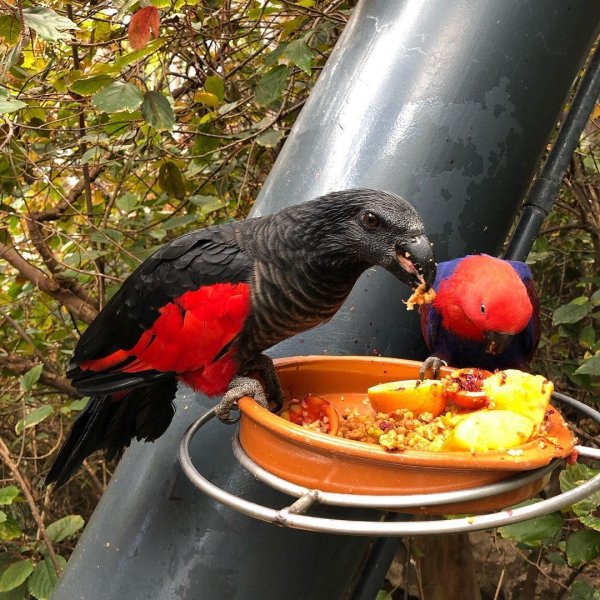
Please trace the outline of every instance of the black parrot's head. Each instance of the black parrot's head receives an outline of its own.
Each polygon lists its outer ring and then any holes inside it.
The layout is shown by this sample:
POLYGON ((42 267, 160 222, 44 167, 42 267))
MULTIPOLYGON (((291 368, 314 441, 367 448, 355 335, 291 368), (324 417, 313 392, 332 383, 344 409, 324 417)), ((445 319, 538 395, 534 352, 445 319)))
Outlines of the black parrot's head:
POLYGON ((335 192, 315 201, 321 210, 320 220, 321 224, 319 247, 334 252, 343 252, 365 266, 381 266, 412 288, 424 283, 427 289, 433 285, 436 272, 436 265, 431 245, 424 232, 424 225, 414 207, 402 198, 394 194, 377 190, 365 189, 355 189, 339 192, 335 192))

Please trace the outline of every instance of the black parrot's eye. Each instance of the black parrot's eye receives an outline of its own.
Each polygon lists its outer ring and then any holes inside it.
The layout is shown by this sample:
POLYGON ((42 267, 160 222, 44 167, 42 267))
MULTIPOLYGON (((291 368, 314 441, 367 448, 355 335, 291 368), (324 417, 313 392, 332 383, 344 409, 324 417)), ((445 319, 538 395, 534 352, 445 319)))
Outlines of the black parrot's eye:
POLYGON ((482 314, 486 314, 486 308, 484 304, 481 304, 480 309, 480 310, 482 314))
POLYGON ((379 223, 379 218, 375 213, 368 211, 363 214, 362 220, 365 226, 371 229, 378 227, 379 223))

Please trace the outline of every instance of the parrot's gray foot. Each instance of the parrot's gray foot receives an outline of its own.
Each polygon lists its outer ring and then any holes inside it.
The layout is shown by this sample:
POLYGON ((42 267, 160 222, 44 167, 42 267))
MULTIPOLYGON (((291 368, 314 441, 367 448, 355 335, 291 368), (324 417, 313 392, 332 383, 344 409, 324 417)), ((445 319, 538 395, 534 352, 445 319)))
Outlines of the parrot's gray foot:
POLYGON ((261 374, 263 378, 269 401, 274 403, 276 405, 272 412, 277 412, 282 408, 284 399, 284 394, 279 381, 272 359, 268 356, 262 353, 256 360, 253 365, 253 368, 261 374))
POLYGON ((234 424, 238 422, 240 417, 238 416, 234 418, 230 417, 231 410, 237 410, 237 403, 240 398, 247 396, 251 397, 259 404, 265 408, 268 408, 268 402, 262 386, 259 381, 253 378, 241 376, 235 376, 228 386, 228 390, 224 395, 220 403, 215 408, 215 413, 219 420, 227 424, 234 424))
POLYGON ((438 378, 439 371, 442 366, 448 366, 446 361, 435 356, 430 356, 423 362, 419 372, 419 376, 420 380, 423 380, 428 370, 431 370, 431 377, 434 379, 438 378))

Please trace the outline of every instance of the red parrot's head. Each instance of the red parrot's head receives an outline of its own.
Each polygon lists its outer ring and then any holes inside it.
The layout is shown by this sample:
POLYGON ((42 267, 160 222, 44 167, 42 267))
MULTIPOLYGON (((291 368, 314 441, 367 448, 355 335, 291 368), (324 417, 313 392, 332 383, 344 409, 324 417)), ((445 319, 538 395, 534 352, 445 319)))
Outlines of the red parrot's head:
POLYGON ((441 282, 434 304, 442 317, 442 326, 461 337, 486 343, 486 352, 493 354, 497 354, 505 350, 513 336, 522 331, 527 325, 532 316, 533 308, 525 285, 513 267, 506 261, 485 255, 475 255, 467 257, 460 262, 450 277, 441 282))

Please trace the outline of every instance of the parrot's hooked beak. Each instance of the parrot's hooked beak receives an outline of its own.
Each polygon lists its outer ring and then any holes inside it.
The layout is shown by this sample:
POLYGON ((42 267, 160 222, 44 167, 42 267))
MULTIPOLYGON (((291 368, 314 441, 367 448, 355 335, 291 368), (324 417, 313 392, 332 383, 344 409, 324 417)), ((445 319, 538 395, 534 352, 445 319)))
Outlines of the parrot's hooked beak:
POLYGON ((425 291, 432 287, 436 274, 436 264, 430 241, 424 236, 419 236, 401 244, 396 247, 396 253, 399 264, 404 273, 400 275, 401 279, 414 289, 421 284, 425 284, 425 291))
POLYGON ((486 353, 491 354, 500 354, 505 350, 513 338, 512 334, 493 331, 485 331, 484 335, 486 342, 486 353))

